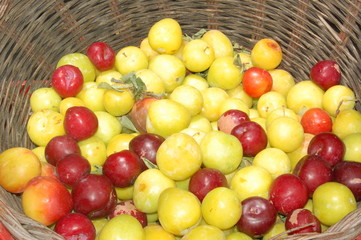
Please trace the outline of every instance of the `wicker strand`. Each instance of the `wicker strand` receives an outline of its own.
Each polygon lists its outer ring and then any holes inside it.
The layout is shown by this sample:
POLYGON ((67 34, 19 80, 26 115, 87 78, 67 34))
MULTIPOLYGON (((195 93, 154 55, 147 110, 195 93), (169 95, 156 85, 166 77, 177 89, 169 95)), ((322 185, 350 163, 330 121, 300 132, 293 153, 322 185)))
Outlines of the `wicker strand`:
MULTIPOLYGON (((341 83, 353 89, 357 99, 361 100, 360 68, 361 50, 361 0, 299 0, 295 1, 281 0, 166 0, 90 0, 86 1, 52 0, 43 1, 35 0, 0 0, 0 148, 0 152, 12 147, 26 147, 30 149, 35 147, 27 135, 26 124, 30 114, 29 96, 36 88, 49 86, 49 80, 61 56, 75 52, 85 53, 88 46, 95 41, 105 41, 117 51, 126 46, 137 45, 145 38, 152 24, 165 17, 171 17, 179 21, 185 34, 191 35, 203 29, 219 29, 231 39, 250 50, 258 39, 270 37, 276 39, 283 48, 283 59, 280 68, 290 72, 296 82, 309 79, 309 70, 318 61, 326 59, 336 60, 342 71, 342 79, 341 83)), ((22 213, 19 196, 11 194, 0 188, 0 220, 16 234, 18 239, 61 239, 47 227, 37 224, 22 213)), ((360 208, 321 234, 302 234, 291 236, 280 236, 284 239, 303 240, 316 239, 352 239, 361 233, 360 208)), ((361 101, 357 101, 355 108, 361 112, 361 101)))

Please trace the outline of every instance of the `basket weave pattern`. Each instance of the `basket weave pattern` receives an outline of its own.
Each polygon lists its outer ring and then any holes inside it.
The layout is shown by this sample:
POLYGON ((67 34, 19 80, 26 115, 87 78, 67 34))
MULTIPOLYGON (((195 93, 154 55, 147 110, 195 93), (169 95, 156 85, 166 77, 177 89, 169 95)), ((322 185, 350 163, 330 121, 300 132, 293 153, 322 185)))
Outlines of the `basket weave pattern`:
MULTIPOLYGON (((153 23, 165 17, 175 18, 181 25, 184 33, 191 35, 202 29, 218 29, 225 33, 231 40, 249 49, 261 38, 270 37, 279 42, 283 50, 283 60, 280 67, 290 72, 297 82, 308 79, 309 70, 314 63, 320 60, 329 59, 337 61, 342 70, 342 84, 349 86, 356 94, 357 99, 361 99, 361 86, 360 82, 361 70, 361 0, 300 0, 296 1, 280 0, 203 0, 197 1, 181 0, 100 0, 78 1, 49 0, 45 1, 31 0, 0 0, 0 128, 1 134, 0 151, 13 147, 34 147, 26 133, 26 122, 30 114, 29 94, 38 87, 49 86, 49 80, 58 60, 65 54, 75 52, 85 53, 86 48, 95 41, 105 41, 116 50, 129 45, 139 45, 153 23)), ((6 225, 18 239, 63 239, 57 235, 28 219, 22 213, 18 196, 12 195, 1 189, 0 194, 0 221, 7 223, 17 223, 6 225)), ((359 208, 352 216, 330 228, 325 233, 312 236, 308 235, 294 237, 290 236, 286 239, 352 239, 361 233, 361 213, 359 208)), ((356 109, 361 111, 361 102, 356 102, 356 109)))

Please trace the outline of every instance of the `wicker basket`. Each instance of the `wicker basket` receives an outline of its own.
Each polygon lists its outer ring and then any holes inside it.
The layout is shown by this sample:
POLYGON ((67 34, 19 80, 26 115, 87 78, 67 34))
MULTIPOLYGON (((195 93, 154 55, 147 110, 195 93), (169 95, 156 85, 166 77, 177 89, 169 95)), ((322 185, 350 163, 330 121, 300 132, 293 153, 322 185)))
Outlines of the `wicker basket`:
MULTIPOLYGON (((296 1, 282 0, 203 0, 194 1, 184 0, 91 0, 85 1, 53 0, 42 1, 36 0, 0 0, 0 112, 0 129, 1 133, 0 150, 20 146, 32 148, 33 146, 26 133, 26 122, 29 116, 29 93, 42 86, 48 86, 50 77, 60 57, 65 54, 75 52, 84 52, 89 45, 96 41, 105 41, 116 50, 129 45, 138 45, 154 22, 165 17, 170 17, 179 21, 184 32, 190 35, 201 29, 218 29, 222 31, 234 41, 250 49, 261 38, 270 37, 275 39, 281 44, 284 54, 283 62, 280 67, 290 71, 297 81, 308 79, 309 69, 315 62, 325 59, 332 59, 338 62, 342 70, 342 84, 349 86, 355 91, 357 98, 361 99, 361 86, 360 82, 361 70, 361 0, 300 0, 296 1)), ((17 239, 64 239, 49 229, 24 216, 22 212, 19 197, 0 189, 0 219, 17 239)), ((286 239, 352 239, 361 234, 361 210, 358 209, 322 234, 290 236, 286 239)), ((356 109, 361 111, 361 103, 357 102, 356 109)))

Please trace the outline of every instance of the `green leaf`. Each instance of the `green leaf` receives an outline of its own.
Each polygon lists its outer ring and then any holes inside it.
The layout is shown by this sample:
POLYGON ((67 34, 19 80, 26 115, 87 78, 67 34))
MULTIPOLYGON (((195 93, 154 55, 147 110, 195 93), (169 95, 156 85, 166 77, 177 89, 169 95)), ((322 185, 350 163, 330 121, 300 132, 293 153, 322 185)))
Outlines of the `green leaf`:
POLYGON ((191 36, 190 36, 186 34, 185 33, 182 37, 183 40, 190 42, 189 41, 197 39, 201 39, 202 37, 207 31, 206 29, 200 29, 200 30, 191 36))
POLYGON ((206 79, 207 79, 208 71, 210 69, 208 69, 202 72, 197 72, 196 75, 198 75, 206 79))
POLYGON ((202 38, 202 36, 208 31, 205 29, 200 29, 199 31, 195 33, 192 37, 194 39, 198 39, 202 38))
POLYGON ((123 91, 115 87, 115 85, 109 85, 111 84, 104 82, 102 82, 98 84, 97 88, 112 90, 119 91, 123 91))
POLYGON ((124 115, 120 117, 118 118, 120 118, 120 122, 123 128, 123 132, 127 130, 128 128, 129 132, 139 132, 136 128, 133 123, 129 118, 128 116, 124 115))
POLYGON ((250 51, 242 45, 238 44, 237 42, 233 42, 233 49, 235 53, 236 54, 240 52, 245 52, 250 54, 250 51))
POLYGON ((141 158, 145 164, 149 169, 159 169, 157 165, 151 162, 151 161, 144 157, 141 157, 141 158))
POLYGON ((243 156, 242 161, 239 167, 237 168, 240 169, 241 169, 245 167, 251 166, 253 161, 253 157, 244 157, 243 156))
POLYGON ((122 81, 129 86, 128 89, 130 89, 133 93, 135 97, 136 100, 138 100, 142 98, 144 93, 146 90, 146 86, 145 84, 140 77, 137 77, 134 71, 131 72, 122 76, 122 81))
POLYGON ((237 54, 235 58, 234 59, 233 64, 238 67, 241 68, 241 72, 245 71, 244 70, 244 65, 243 65, 241 57, 237 54))

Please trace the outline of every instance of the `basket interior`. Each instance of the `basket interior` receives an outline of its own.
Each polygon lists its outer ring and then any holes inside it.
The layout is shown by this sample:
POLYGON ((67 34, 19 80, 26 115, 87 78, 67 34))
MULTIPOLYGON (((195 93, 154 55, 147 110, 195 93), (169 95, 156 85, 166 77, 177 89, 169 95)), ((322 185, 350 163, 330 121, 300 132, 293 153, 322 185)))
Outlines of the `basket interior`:
MULTIPOLYGON (((181 0, 97 0, 83 1, 55 0, 43 1, 1 0, 0 5, 0 126, 1 135, 0 151, 13 147, 34 147, 26 133, 26 123, 30 114, 29 97, 32 91, 43 86, 49 86, 49 79, 60 57, 68 53, 79 52, 84 53, 90 44, 97 41, 105 41, 117 51, 126 46, 139 44, 146 36, 152 24, 165 17, 174 18, 180 23, 184 33, 191 35, 202 29, 219 29, 233 41, 250 50, 258 39, 270 37, 279 42, 283 50, 283 61, 279 67, 291 72, 296 82, 309 79, 309 70, 315 62, 326 59, 336 60, 342 69, 342 84, 349 86, 356 93, 357 99, 361 99, 361 86, 360 82, 361 70, 360 64, 361 54, 361 0, 328 1, 300 0, 296 1, 278 0, 203 0, 197 1, 181 0)), ((356 110, 361 110, 361 102, 356 103, 356 110)))

